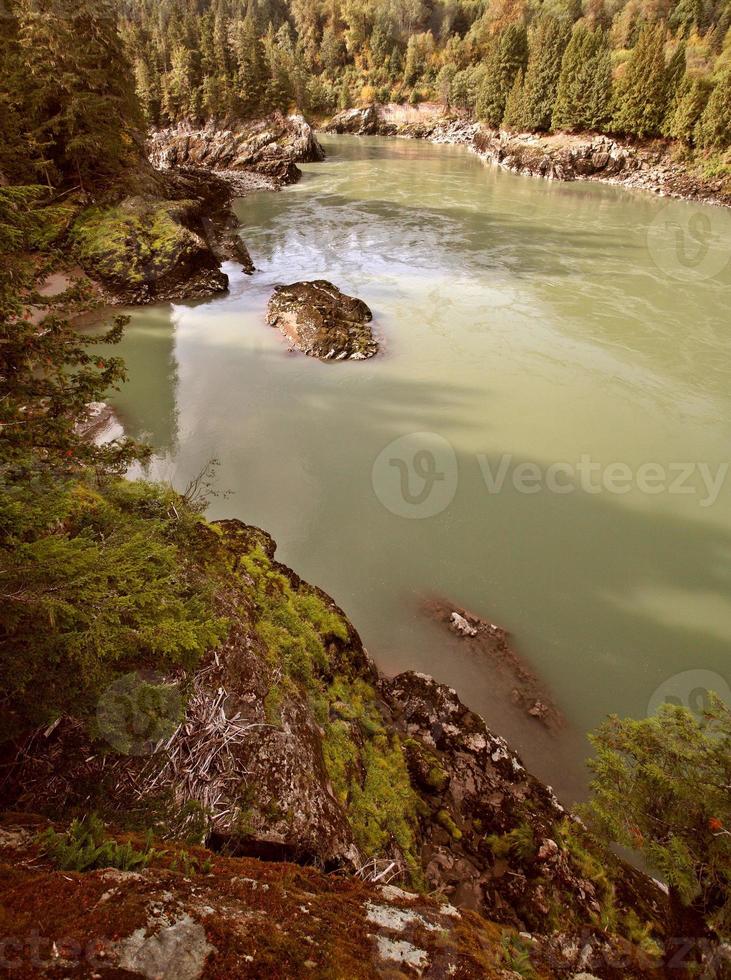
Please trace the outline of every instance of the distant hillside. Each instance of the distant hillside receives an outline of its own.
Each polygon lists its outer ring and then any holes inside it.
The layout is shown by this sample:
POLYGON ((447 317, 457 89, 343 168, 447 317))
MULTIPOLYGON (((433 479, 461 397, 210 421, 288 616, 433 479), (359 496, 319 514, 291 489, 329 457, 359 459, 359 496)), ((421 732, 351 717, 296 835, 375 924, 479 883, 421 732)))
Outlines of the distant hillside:
POLYGON ((731 141, 731 3, 727 0, 553 0, 542 4, 532 0, 233 0, 211 0, 195 6, 182 0, 127 0, 122 4, 124 41, 134 65, 137 88, 148 122, 157 126, 184 119, 237 117, 293 107, 323 115, 358 104, 436 100, 475 115, 492 126, 511 129, 578 131, 593 130, 643 138, 666 135, 705 152, 726 153, 731 141))

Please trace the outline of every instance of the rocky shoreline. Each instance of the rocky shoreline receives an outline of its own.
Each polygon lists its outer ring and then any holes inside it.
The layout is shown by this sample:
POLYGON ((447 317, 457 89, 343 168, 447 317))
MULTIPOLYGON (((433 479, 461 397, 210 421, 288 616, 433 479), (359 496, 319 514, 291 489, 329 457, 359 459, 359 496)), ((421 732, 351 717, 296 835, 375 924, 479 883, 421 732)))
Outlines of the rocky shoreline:
POLYGON ((564 181, 591 180, 652 192, 656 195, 731 207, 731 189, 720 179, 704 179, 673 157, 673 146, 669 141, 657 140, 645 143, 622 142, 607 136, 594 134, 548 134, 512 133, 490 129, 462 114, 448 112, 441 105, 426 103, 415 107, 391 104, 344 110, 323 126, 323 132, 359 135, 383 135, 426 140, 436 143, 465 144, 483 160, 514 173, 564 181))
POLYGON ((224 260, 236 262, 247 275, 254 271, 254 264, 239 231, 239 223, 231 208, 232 198, 259 190, 275 190, 300 178, 299 162, 323 159, 324 154, 311 128, 302 117, 277 114, 236 128, 217 128, 214 123, 198 131, 185 127, 154 132, 148 142, 149 161, 111 198, 79 210, 69 229, 70 244, 78 263, 97 288, 100 301, 120 305, 205 298, 226 292, 229 278, 220 266, 224 260))
MULTIPOLYGON (((215 580, 218 605, 230 622, 229 638, 187 680, 172 678, 188 690, 184 717, 173 733, 148 751, 121 751, 118 732, 101 726, 102 737, 93 738, 71 717, 16 744, 12 761, 4 759, 0 800, 13 813, 47 814, 55 820, 95 808, 117 823, 136 819, 162 837, 207 844, 215 853, 249 859, 249 876, 268 880, 267 864, 253 875, 250 860, 287 862, 341 873, 351 880, 399 885, 440 896, 465 915, 469 912, 524 935, 536 962, 551 963, 546 976, 570 976, 584 969, 601 978, 655 976, 668 912, 666 895, 656 883, 611 856, 597 857, 579 822, 565 812, 550 789, 527 772, 518 755, 447 687, 422 674, 407 672, 390 679, 379 675, 348 618, 326 594, 302 581, 295 572, 275 560, 275 542, 264 531, 232 520, 200 526, 200 541, 191 546, 224 574, 215 580), (640 923, 657 951, 650 956, 632 940, 633 923, 640 923), (285 622, 284 651, 270 647, 275 624, 285 622)), ((146 893, 160 890, 160 876, 149 872, 146 893)), ((473 965, 458 976, 487 976, 473 965)), ((192 915, 188 894, 176 908, 192 915)), ((167 890, 177 894, 180 887, 163 876, 167 890)))

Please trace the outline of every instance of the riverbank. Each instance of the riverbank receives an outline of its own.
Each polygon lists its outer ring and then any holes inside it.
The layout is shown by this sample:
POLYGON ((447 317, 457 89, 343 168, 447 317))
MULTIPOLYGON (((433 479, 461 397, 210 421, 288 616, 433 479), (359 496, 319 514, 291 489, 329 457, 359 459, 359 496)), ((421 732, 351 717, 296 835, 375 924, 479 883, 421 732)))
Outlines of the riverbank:
POLYGON ((604 135, 559 133, 555 134, 515 133, 490 129, 464 115, 449 111, 434 102, 414 106, 390 104, 344 110, 322 126, 323 132, 392 136, 426 140, 437 143, 466 145, 484 161, 515 173, 563 181, 590 180, 648 191, 663 196, 731 207, 731 175, 709 176, 703 173, 701 163, 680 159, 678 146, 666 140, 623 142, 604 135))
POLYGON ((323 158, 324 154, 311 129, 302 117, 276 114, 228 131, 211 126, 198 130, 183 126, 151 134, 147 147, 148 158, 139 157, 138 165, 92 199, 78 192, 67 196, 57 219, 59 225, 54 242, 61 254, 57 271, 63 271, 70 286, 85 288, 85 301, 105 305, 141 305, 157 302, 202 299, 227 292, 229 277, 220 267, 224 261, 234 261, 245 274, 254 272, 254 264, 239 230, 239 223, 232 210, 232 200, 258 190, 276 190, 301 178, 297 163, 323 158))
MULTIPOLYGON (((198 848, 204 840, 214 853, 193 852, 209 897, 203 914, 184 878, 151 868, 119 882, 136 912, 116 940, 140 928, 155 935, 184 916, 226 929, 225 901, 233 874, 243 875, 257 887, 277 888, 278 861, 338 872, 372 903, 378 901, 373 886, 385 883, 410 888, 415 895, 386 891, 398 906, 414 906, 427 923, 463 919, 469 949, 475 934, 524 935, 527 958, 549 978, 583 970, 612 979, 621 960, 623 977, 652 977, 660 967, 667 909, 665 893, 656 883, 596 848, 580 823, 564 811, 548 788, 528 773, 517 755, 444 685, 411 671, 388 680, 376 670, 351 623, 331 598, 275 559, 275 543, 267 533, 233 519, 210 524, 192 515, 179 497, 161 529, 165 539, 185 548, 186 558, 214 591, 216 611, 226 617, 227 635, 194 669, 165 678, 184 705, 182 717, 167 718, 168 732, 149 743, 140 740, 142 700, 135 700, 134 673, 124 691, 136 708, 135 720, 116 713, 114 685, 97 708, 95 732, 73 715, 14 744, 14 759, 3 759, 2 805, 13 813, 0 837, 0 857, 37 865, 39 857, 24 814, 42 813, 62 827, 70 816, 96 811, 118 828, 198 848), (416 896, 427 892, 451 903, 446 912, 416 896), (160 892, 174 915, 150 914, 160 892), (247 859, 240 869, 215 855, 247 859)), ((402 929, 403 914, 385 909, 373 924, 424 952, 424 967, 437 953, 420 934, 402 929)), ((105 919, 91 916, 85 924, 118 955, 105 919)), ((63 877, 46 864, 44 893, 64 891, 63 877)), ((92 874, 66 878, 93 892, 107 878, 92 874)), ((477 963, 466 961, 460 976, 485 977, 477 963)), ((285 902, 271 913, 286 933, 285 902)), ((261 967, 261 933, 255 929, 253 955, 261 967)), ((316 872, 306 872, 318 893, 324 880, 316 872)), ((16 906, 22 919, 28 899, 21 894, 16 906)), ((502 946, 493 938, 486 947, 494 957, 502 946)), ((331 922, 325 933, 334 942, 337 926, 331 922)))

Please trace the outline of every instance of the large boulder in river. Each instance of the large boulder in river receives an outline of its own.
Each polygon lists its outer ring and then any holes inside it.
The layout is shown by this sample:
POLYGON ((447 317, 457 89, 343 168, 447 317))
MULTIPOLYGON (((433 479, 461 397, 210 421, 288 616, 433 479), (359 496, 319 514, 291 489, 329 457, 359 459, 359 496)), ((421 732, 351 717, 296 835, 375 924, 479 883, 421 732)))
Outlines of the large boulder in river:
POLYGON ((270 325, 278 327, 296 349, 309 355, 323 359, 365 359, 378 353, 378 344, 374 338, 369 324, 372 319, 371 310, 362 300, 346 295, 326 279, 276 286, 268 305, 267 320, 270 325))

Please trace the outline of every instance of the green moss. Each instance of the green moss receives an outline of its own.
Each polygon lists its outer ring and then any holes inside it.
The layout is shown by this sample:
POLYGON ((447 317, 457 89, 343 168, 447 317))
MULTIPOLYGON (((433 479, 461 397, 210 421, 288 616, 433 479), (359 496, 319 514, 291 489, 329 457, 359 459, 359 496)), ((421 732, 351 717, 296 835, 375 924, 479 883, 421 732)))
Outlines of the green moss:
POLYGON ((359 751, 352 738, 350 726, 341 719, 325 725, 325 737, 323 743, 323 752, 326 768, 336 796, 341 804, 346 805, 350 802, 350 791, 354 778, 354 773, 359 761, 359 751))
POLYGON ((192 234, 179 222, 179 216, 190 202, 171 202, 148 198, 132 198, 112 208, 93 207, 82 212, 71 228, 71 238, 82 264, 105 279, 114 280, 123 279, 133 286, 138 286, 151 279, 173 264, 192 243, 192 234))
POLYGON ((490 835, 485 838, 486 843, 496 857, 506 857, 513 855, 519 859, 525 861, 533 860, 537 851, 533 829, 527 822, 522 822, 506 834, 498 835, 490 835))
POLYGON ((248 554, 241 556, 238 566, 239 574, 247 577, 256 606, 255 628, 266 649, 271 663, 284 669, 288 677, 312 691, 318 687, 317 678, 327 670, 329 664, 324 642, 330 637, 342 635, 344 626, 340 617, 330 611, 322 600, 314 594, 295 590, 287 577, 275 568, 269 558, 258 548, 248 554))
POLYGON ((436 816, 437 822, 451 835, 454 840, 460 840, 463 836, 462 832, 456 824, 447 810, 441 809, 436 816))
POLYGON ((449 777, 445 770, 440 765, 434 765, 429 770, 427 774, 426 781, 429 787, 437 792, 443 792, 449 781, 449 777))
POLYGON ((417 798, 410 781, 401 744, 397 736, 390 740, 384 736, 380 736, 364 745, 361 757, 365 770, 365 777, 361 786, 357 781, 351 784, 351 802, 348 813, 356 843, 367 857, 385 852, 392 842, 396 843, 404 857, 413 884, 418 888, 424 884, 416 850, 417 798))
POLYGON ((284 680, 269 691, 265 704, 268 719, 275 716, 281 704, 282 684, 295 684, 306 693, 315 718, 323 729, 323 758, 335 795, 346 810, 356 844, 366 857, 392 852, 396 844, 405 859, 413 882, 419 883, 421 873, 416 851, 416 831, 420 801, 411 784, 400 739, 387 737, 374 688, 356 673, 346 676, 347 666, 335 670, 329 656, 332 642, 346 643, 350 633, 344 619, 318 594, 303 584, 296 588, 258 546, 250 552, 236 556, 236 573, 243 578, 256 606, 255 628, 272 666, 284 671, 284 680))

